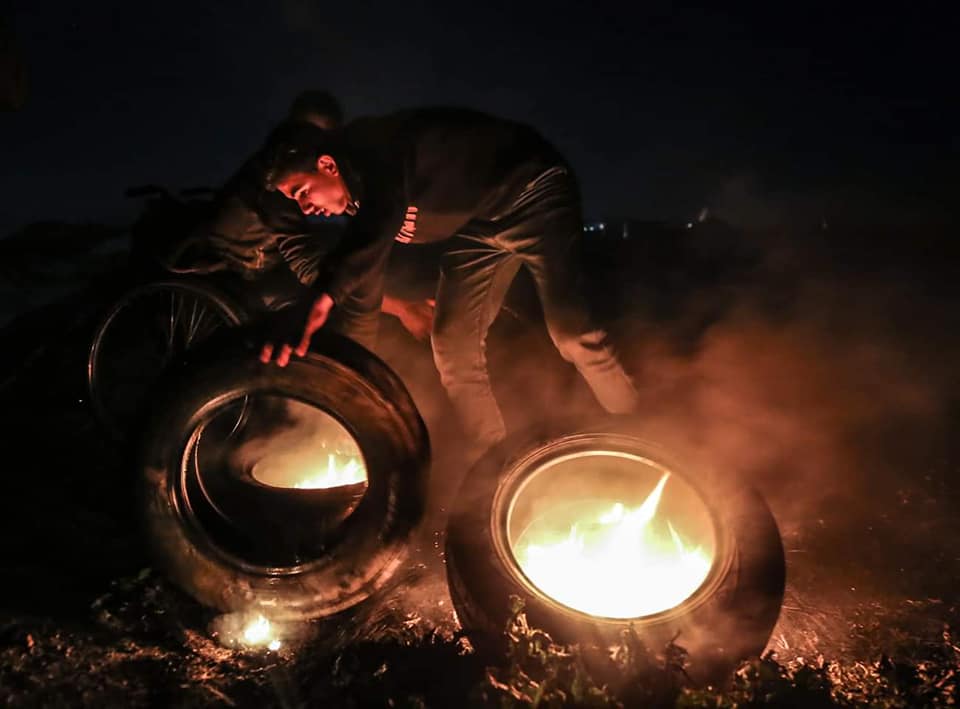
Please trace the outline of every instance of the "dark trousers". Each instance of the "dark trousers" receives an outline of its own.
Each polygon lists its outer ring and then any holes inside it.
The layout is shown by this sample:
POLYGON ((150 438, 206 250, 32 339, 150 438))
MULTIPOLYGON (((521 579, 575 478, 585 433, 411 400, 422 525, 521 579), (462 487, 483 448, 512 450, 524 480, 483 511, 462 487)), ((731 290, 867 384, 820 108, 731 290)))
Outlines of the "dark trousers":
POLYGON ((501 440, 505 435, 504 421, 491 389, 485 354, 486 335, 501 307, 510 283, 522 265, 531 272, 541 301, 549 334, 562 357, 576 366, 603 407, 613 413, 627 413, 636 407, 637 391, 609 345, 606 332, 592 324, 582 293, 581 265, 577 254, 583 231, 579 194, 575 180, 565 167, 553 167, 529 183, 506 213, 494 219, 470 221, 453 240, 442 258, 432 343, 435 361, 443 384, 466 431, 484 448, 501 440))

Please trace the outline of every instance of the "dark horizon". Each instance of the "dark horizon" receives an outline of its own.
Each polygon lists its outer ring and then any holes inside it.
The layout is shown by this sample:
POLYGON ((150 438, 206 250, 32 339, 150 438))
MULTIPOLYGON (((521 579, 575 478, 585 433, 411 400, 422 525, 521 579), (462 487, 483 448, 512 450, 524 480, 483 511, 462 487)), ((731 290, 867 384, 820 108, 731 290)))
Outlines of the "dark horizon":
POLYGON ((246 1, 220 11, 175 0, 160 7, 111 2, 94 7, 16 3, 6 12, 27 69, 29 92, 23 109, 1 114, 4 158, 0 170, 8 194, 0 213, 0 235, 40 220, 126 220, 138 207, 122 197, 126 187, 154 182, 174 189, 221 184, 259 143, 299 90, 324 87, 339 96, 349 117, 430 104, 463 105, 534 124, 567 155, 581 177, 587 214, 683 222, 694 218, 703 207, 743 223, 800 218, 886 223, 944 223, 956 216, 954 169, 959 145, 947 74, 955 22, 917 10, 907 17, 874 8, 868 15, 839 9, 752 10, 736 16, 714 10, 549 8, 549 14, 492 2, 468 17, 465 9, 438 3, 382 7, 375 11, 322 7, 304 0, 285 0, 272 9, 246 1))

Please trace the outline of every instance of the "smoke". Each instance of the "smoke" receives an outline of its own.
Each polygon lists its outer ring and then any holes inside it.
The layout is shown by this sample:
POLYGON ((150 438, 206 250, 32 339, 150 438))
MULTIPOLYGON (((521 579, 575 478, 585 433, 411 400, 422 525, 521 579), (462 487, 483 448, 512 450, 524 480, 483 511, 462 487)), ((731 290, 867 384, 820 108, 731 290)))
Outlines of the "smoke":
MULTIPOLYGON (((642 397, 643 434, 683 457, 755 483, 772 501, 783 500, 785 517, 802 517, 828 497, 851 496, 891 468, 886 445, 877 445, 891 430, 900 432, 901 446, 895 455, 909 460, 911 449, 922 454, 943 435, 942 420, 958 384, 950 363, 959 341, 942 298, 930 293, 928 273, 904 274, 907 249, 887 251, 886 262, 876 260, 882 241, 826 232, 746 231, 698 229, 687 231, 670 263, 650 262, 648 249, 612 244, 629 263, 623 271, 637 280, 626 287, 626 306, 600 302, 599 311, 623 311, 620 320, 611 324, 628 369, 634 376, 642 397), (649 307, 666 289, 657 269, 690 271, 689 277, 681 277, 666 311, 649 307)), ((544 417, 588 418, 603 413, 580 377, 554 350, 538 312, 528 309, 517 317, 503 313, 489 336, 488 357, 492 381, 509 427, 516 431, 544 417)), ((457 429, 427 352, 412 353, 398 330, 383 353, 411 388, 429 426, 442 426, 441 445, 464 433, 457 429)))
POLYGON ((648 343, 643 360, 644 381, 651 383, 643 407, 649 414, 649 435, 704 464, 750 480, 771 497, 816 505, 822 498, 840 494, 871 479, 870 459, 857 447, 861 436, 889 427, 892 422, 922 422, 932 426, 945 403, 936 382, 916 374, 909 354, 873 332, 868 340, 857 330, 838 331, 815 319, 772 322, 748 312, 739 312, 708 330, 693 356, 677 356, 659 342, 648 343))
POLYGON ((240 419, 234 410, 224 431, 228 431, 229 469, 248 472, 259 482, 280 487, 330 487, 364 482, 366 478, 361 452, 349 432, 334 418, 322 411, 295 400, 268 396, 246 398, 240 419))
POLYGON ((860 508, 885 485, 900 486, 945 441, 945 415, 958 389, 951 361, 959 342, 946 301, 937 297, 928 273, 908 277, 906 243, 902 247, 899 260, 880 265, 868 257, 870 245, 852 243, 850 253, 843 255, 840 234, 822 243, 780 233, 755 238, 753 248, 761 251, 756 267, 733 285, 714 283, 689 295, 666 322, 661 322, 634 345, 632 364, 640 374, 650 435, 705 464, 745 478, 762 489, 784 525, 802 524, 829 499, 860 508), (692 343, 678 349, 676 333, 705 303, 719 302, 723 305, 692 343))
MULTIPOLYGON (((860 608, 842 595, 854 586, 863 590, 869 564, 879 587, 888 588, 901 576, 905 553, 887 555, 887 549, 929 546, 904 502, 929 480, 931 467, 949 444, 949 420, 960 391, 960 377, 953 365, 960 340, 960 322, 949 304, 957 282, 938 236, 910 233, 910 239, 873 230, 733 230, 705 222, 690 229, 662 230, 604 244, 615 252, 591 264, 607 264, 591 275, 591 296, 642 396, 637 434, 699 471, 706 470, 757 487, 772 508, 788 552, 788 610, 778 633, 806 652, 832 652, 845 641, 846 624, 833 617, 860 608), (836 637, 836 648, 821 644, 829 629, 836 637)), ((548 418, 594 419, 604 414, 581 377, 552 347, 528 282, 519 279, 490 334, 487 353, 491 379, 509 429, 517 431, 548 418)), ((438 379, 427 344, 413 342, 394 321, 384 319, 380 353, 406 383, 429 428, 435 457, 421 559, 437 554, 449 507, 472 504, 457 489, 469 472, 461 456, 469 435, 460 429, 438 379)), ((408 584, 402 607, 416 607, 434 622, 450 621, 434 600, 442 585, 408 584)))

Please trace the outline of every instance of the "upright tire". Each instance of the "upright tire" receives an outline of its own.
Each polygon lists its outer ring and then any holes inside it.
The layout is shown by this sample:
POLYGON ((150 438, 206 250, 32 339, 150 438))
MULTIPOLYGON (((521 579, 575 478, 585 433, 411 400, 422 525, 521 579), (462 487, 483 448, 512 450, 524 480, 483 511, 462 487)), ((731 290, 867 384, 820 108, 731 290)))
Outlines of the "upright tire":
MULTIPOLYGON (((386 584, 404 559, 411 534, 422 518, 430 456, 427 431, 404 385, 381 360, 348 339, 321 332, 314 339, 314 350, 302 359, 293 359, 286 368, 259 363, 254 345, 240 329, 209 343, 166 381, 166 394, 148 428, 142 445, 141 500, 147 535, 158 563, 179 586, 204 604, 226 611, 257 610, 276 619, 305 619, 331 615, 361 602, 386 584), (275 564, 249 556, 219 541, 213 530, 205 526, 192 501, 190 451, 207 422, 238 401, 254 400, 260 395, 289 398, 321 410, 337 419, 353 436, 367 464, 367 490, 351 514, 301 558, 286 558, 275 564)), ((269 519, 272 498, 265 496, 261 505, 269 519)), ((276 524, 281 530, 285 520, 277 506, 276 524)))

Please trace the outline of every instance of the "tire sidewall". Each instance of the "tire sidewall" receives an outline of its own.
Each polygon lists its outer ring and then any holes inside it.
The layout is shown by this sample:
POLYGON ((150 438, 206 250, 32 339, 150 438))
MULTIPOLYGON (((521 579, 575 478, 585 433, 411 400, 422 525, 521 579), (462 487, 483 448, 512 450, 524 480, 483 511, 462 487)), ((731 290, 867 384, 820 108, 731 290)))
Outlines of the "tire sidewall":
POLYGON ((462 626, 484 644, 501 635, 510 614, 510 595, 521 597, 530 625, 545 630, 559 641, 608 647, 620 641, 623 632, 632 626, 650 650, 657 651, 673 639, 690 653, 692 672, 705 679, 725 672, 742 660, 763 650, 779 614, 785 582, 785 567, 783 549, 775 520, 760 495, 749 486, 713 471, 699 470, 638 435, 640 424, 626 417, 611 416, 586 426, 573 422, 549 423, 511 438, 488 452, 467 475, 447 530, 446 559, 450 592, 462 626), (631 449, 674 470, 696 485, 708 502, 726 539, 728 564, 713 589, 686 612, 633 620, 602 619, 567 611, 533 593, 507 569, 496 549, 493 527, 496 493, 518 464, 538 449, 582 436, 607 435, 631 438, 631 449))
POLYGON ((276 618, 302 619, 331 615, 361 602, 384 585, 403 561, 410 534, 422 518, 429 461, 429 444, 424 424, 400 380, 376 357, 351 341, 326 333, 314 338, 316 352, 283 368, 258 362, 250 330, 235 330, 214 339, 194 353, 163 382, 165 392, 141 441, 140 501, 147 535, 157 561, 178 585, 206 605, 229 611, 257 609, 276 618), (335 415, 354 435, 367 462, 368 488, 357 509, 345 520, 319 558, 294 568, 268 569, 247 567, 209 541, 183 514, 177 488, 191 434, 225 404, 251 394, 277 395, 299 400, 335 415))

